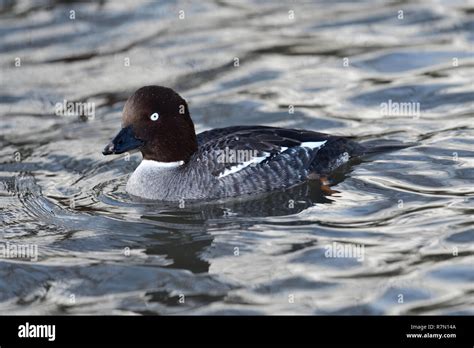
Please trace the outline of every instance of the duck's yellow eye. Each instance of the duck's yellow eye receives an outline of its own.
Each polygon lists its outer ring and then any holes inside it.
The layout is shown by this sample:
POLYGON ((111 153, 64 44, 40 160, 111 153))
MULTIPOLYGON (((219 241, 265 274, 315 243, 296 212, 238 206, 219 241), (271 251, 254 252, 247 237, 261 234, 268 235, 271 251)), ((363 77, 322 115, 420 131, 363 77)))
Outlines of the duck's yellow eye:
POLYGON ((151 120, 154 121, 158 120, 159 118, 159 114, 157 113, 153 113, 150 117, 151 120))

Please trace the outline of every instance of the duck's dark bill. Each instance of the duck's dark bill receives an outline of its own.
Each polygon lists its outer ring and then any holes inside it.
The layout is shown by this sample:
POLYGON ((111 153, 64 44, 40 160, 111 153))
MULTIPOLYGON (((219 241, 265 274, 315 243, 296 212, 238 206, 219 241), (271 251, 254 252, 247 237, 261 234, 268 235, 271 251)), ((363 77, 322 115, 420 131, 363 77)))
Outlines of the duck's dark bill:
POLYGON ((120 131, 112 141, 112 142, 107 145, 106 146, 103 151, 103 155, 117 154, 121 154, 127 151, 133 150, 141 147, 144 143, 143 141, 135 137, 131 126, 123 128, 120 131))

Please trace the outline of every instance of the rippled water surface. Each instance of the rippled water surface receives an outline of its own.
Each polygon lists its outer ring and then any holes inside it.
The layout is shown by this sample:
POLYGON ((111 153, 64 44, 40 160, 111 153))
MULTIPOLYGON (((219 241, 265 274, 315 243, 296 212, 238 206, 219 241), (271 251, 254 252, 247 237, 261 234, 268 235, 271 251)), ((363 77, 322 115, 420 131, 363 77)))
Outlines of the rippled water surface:
POLYGON ((474 232, 473 225, 474 165, 473 80, 474 6, 464 1, 402 2, 216 1, 150 2, 131 1, 66 4, 48 1, 0 1, 0 206, 2 246, 37 246, 37 261, 4 256, 0 260, 0 313, 17 314, 474 314, 474 232), (134 201, 125 191, 126 179, 140 161, 140 155, 103 157, 100 150, 118 130, 124 101, 136 88, 151 84, 171 86, 187 99, 198 131, 239 124, 258 124, 310 129, 367 140, 379 139, 414 143, 410 148, 375 156, 334 175, 336 193, 328 196, 310 184, 258 198, 179 205, 134 201), (55 116, 55 105, 64 101, 95 103, 95 117, 55 116), (339 246, 364 248, 363 257, 327 257, 328 249, 339 246), (388 102, 419 105, 420 112, 384 113, 381 107, 388 102))

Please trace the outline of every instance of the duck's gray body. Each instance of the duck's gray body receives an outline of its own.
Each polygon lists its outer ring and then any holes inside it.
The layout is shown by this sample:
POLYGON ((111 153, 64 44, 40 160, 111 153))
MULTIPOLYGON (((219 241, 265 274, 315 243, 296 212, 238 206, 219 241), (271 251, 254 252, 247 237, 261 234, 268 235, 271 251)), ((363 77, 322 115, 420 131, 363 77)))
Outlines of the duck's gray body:
POLYGON ((186 163, 182 162, 165 163, 144 159, 128 180, 127 189, 129 194, 147 199, 170 201, 212 199, 217 199, 249 194, 256 194, 290 187, 306 180, 310 174, 326 175, 353 157, 364 153, 364 147, 348 139, 316 132, 259 126, 239 126, 212 130, 198 134, 197 138, 199 146, 198 150, 186 163), (236 151, 243 150, 252 155, 246 160, 238 159, 229 161, 223 155, 232 150, 236 151))

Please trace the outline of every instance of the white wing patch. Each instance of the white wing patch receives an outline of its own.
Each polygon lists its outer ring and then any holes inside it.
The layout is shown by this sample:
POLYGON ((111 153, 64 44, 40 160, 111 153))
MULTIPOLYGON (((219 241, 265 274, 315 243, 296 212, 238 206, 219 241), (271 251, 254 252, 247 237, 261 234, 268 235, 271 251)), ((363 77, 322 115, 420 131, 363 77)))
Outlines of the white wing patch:
POLYGON ((260 163, 261 162, 271 155, 269 153, 265 153, 265 155, 259 157, 255 157, 250 160, 234 166, 227 169, 222 173, 220 174, 218 178, 221 178, 226 176, 237 172, 251 165, 260 163))
MULTIPOLYGON (((263 161, 268 158, 271 154, 265 152, 263 156, 255 157, 248 161, 238 164, 227 169, 217 177, 221 178, 231 174, 233 174, 251 165, 255 165, 263 161)), ((327 142, 327 140, 319 142, 303 142, 298 146, 310 148, 312 150, 317 148, 321 148, 327 142)), ((280 147, 280 153, 286 151, 289 147, 280 147)))
POLYGON ((326 141, 314 142, 305 142, 301 143, 300 147, 305 147, 309 148, 313 150, 317 148, 320 148, 328 141, 324 140, 326 141))

